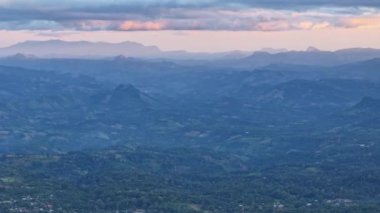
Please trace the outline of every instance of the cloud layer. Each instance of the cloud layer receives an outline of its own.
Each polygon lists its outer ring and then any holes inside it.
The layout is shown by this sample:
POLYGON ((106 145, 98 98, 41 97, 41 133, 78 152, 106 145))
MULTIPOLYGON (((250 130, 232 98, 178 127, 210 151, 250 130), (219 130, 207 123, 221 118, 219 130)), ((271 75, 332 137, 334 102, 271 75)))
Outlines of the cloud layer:
POLYGON ((225 0, 115 0, 67 0, 63 1, 41 0, 0 0, 0 29, 11 30, 55 30, 59 31, 66 30, 91 31, 103 30, 114 31, 147 31, 170 30, 253 31, 311 30, 325 28, 380 28, 380 1, 376 0, 294 0, 290 1, 276 0, 237 0, 232 2, 225 0))

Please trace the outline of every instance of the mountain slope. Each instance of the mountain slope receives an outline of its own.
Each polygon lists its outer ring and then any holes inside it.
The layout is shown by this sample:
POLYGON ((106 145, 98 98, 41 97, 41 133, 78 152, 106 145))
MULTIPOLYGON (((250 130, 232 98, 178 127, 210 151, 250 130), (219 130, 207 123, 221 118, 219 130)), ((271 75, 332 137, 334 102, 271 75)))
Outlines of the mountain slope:
POLYGON ((207 59, 234 58, 232 59, 247 57, 252 52, 236 51, 231 51, 216 53, 190 52, 184 51, 163 51, 155 46, 149 46, 134 42, 129 41, 118 43, 97 42, 77 41, 47 40, 49 41, 28 41, 20 43, 4 48, 0 48, 0 57, 9 56, 19 54, 29 55, 33 54, 39 57, 48 58, 99 58, 112 57, 118 55, 123 55, 127 57, 148 58, 160 58, 183 59, 192 59, 203 60, 207 59))
POLYGON ((356 49, 345 49, 331 52, 329 51, 292 51, 272 54, 265 52, 256 52, 250 56, 245 58, 234 61, 230 61, 225 63, 221 62, 224 65, 233 65, 238 68, 254 68, 266 66, 273 64, 292 64, 297 65, 326 66, 335 66, 348 63, 352 63, 361 61, 368 60, 375 58, 380 57, 380 49, 372 49, 358 48, 356 49))
POLYGON ((97 42, 97 43, 81 41, 79 42, 67 42, 59 40, 51 40, 49 41, 28 41, 14 45, 9 47, 0 49, 0 56, 7 56, 16 54, 20 53, 25 54, 31 54, 43 57, 102 57, 122 54, 126 56, 141 57, 157 56, 161 53, 160 49, 154 46, 147 46, 134 42, 112 43, 97 42))

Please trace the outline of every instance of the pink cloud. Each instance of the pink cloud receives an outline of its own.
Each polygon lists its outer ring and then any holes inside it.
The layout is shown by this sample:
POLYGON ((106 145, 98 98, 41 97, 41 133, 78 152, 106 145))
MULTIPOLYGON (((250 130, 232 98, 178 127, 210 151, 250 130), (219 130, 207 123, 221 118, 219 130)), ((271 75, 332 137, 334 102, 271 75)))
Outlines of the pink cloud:
POLYGON ((162 30, 166 28, 167 24, 165 21, 150 21, 146 22, 136 21, 126 21, 120 25, 119 30, 126 31, 140 31, 138 30, 145 31, 155 31, 162 30))
POLYGON ((179 8, 172 8, 160 10, 160 15, 153 15, 148 17, 144 17, 133 13, 111 14, 104 14, 96 16, 77 14, 71 19, 61 19, 53 21, 5 22, 0 21, 0 29, 15 30, 27 29, 42 30, 65 30, 88 31, 157 31, 168 30, 191 31, 272 31, 313 30, 319 30, 329 28, 380 28, 380 10, 372 9, 358 8, 356 13, 350 13, 346 11, 341 11, 335 8, 323 8, 304 11, 275 10, 273 9, 257 8, 253 9, 247 8, 230 9, 216 8, 208 8, 204 9, 196 8, 187 9, 179 8))
POLYGON ((375 16, 359 17, 355 17, 344 20, 344 23, 346 27, 351 28, 379 28, 380 30, 380 14, 379 16, 375 16))

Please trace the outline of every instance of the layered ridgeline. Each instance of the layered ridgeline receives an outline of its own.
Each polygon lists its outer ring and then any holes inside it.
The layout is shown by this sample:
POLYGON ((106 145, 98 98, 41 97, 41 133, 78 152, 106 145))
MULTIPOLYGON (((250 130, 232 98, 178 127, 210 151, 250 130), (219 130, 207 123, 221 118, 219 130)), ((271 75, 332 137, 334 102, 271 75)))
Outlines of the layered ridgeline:
POLYGON ((4 48, 0 48, 0 57, 9 56, 19 54, 49 58, 96 58, 111 57, 117 55, 124 55, 128 57, 151 58, 192 59, 202 60, 204 59, 231 58, 242 58, 251 54, 250 52, 238 51, 234 51, 215 53, 189 52, 180 50, 178 51, 164 51, 155 46, 150 46, 128 41, 119 43, 95 42, 79 41, 75 42, 71 42, 59 40, 50 40, 46 41, 28 41, 20 43, 4 48))
POLYGON ((379 212, 380 171, 378 164, 380 157, 379 131, 380 67, 378 58, 326 67, 285 63, 272 64, 255 69, 237 69, 234 65, 220 69, 212 63, 194 64, 155 60, 146 60, 122 57, 103 59, 44 59, 28 55, 18 55, 0 59, 0 212, 22 211, 91 212, 131 212, 140 209, 150 212, 239 212, 243 204, 247 212, 287 211, 292 212, 379 212))
POLYGON ((181 50, 173 51, 166 51, 162 50, 156 46, 146 45, 129 41, 117 43, 78 41, 46 40, 48 41, 25 41, 8 47, 0 48, 0 57, 5 57, 20 54, 30 57, 53 58, 109 58, 118 55, 122 55, 129 57, 152 59, 166 59, 179 60, 183 63, 191 63, 202 64, 211 60, 216 60, 209 63, 216 67, 224 67, 232 66, 238 68, 248 68, 265 66, 273 64, 297 64, 317 66, 326 66, 363 61, 378 57, 380 57, 380 49, 358 48, 345 49, 334 51, 323 51, 311 46, 304 51, 294 51, 283 49, 276 49, 266 48, 256 51, 231 51, 211 53, 203 52, 189 52, 181 50))

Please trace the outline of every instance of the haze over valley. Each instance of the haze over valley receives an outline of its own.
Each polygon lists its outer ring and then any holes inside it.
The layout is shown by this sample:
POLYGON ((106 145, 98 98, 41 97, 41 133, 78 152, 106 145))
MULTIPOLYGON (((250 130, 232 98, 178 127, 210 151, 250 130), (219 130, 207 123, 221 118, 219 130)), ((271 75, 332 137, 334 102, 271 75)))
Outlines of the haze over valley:
POLYGON ((380 87, 379 4, 373 1, 324 1, 314 0, 285 2, 269 1, 238 1, 231 3, 224 1, 90 1, 84 0, 55 2, 40 0, 0 1, 0 143, 0 212, 59 212, 98 213, 121 212, 149 213, 311 212, 380 212, 380 87))

